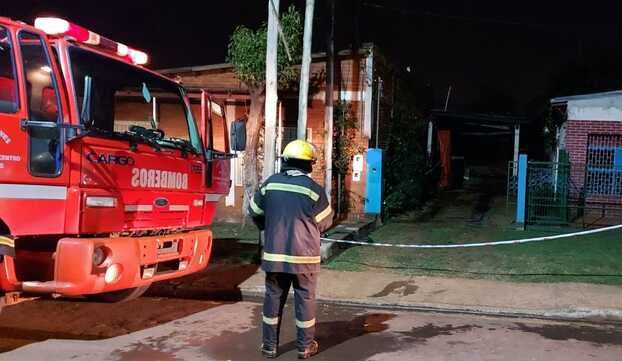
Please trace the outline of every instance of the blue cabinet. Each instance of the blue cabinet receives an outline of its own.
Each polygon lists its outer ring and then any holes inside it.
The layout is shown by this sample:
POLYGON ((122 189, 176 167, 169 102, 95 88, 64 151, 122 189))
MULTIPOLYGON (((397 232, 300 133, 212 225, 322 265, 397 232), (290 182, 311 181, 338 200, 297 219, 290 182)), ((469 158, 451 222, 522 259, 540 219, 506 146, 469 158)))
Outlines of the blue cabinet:
POLYGON ((382 163, 383 153, 382 149, 371 148, 366 151, 366 166, 367 172, 365 198, 365 213, 370 214, 380 214, 382 207, 382 163))

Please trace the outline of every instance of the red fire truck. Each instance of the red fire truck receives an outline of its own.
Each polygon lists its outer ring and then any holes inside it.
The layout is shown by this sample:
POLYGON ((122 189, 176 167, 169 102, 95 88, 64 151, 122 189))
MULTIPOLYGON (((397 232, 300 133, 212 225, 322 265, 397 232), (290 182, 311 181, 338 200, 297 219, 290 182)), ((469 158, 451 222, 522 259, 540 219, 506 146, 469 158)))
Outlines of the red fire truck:
MULTIPOLYGON (((218 199, 228 192, 231 184, 229 142, 222 107, 219 117, 212 117, 216 106, 205 93, 189 93, 180 84, 143 66, 148 60, 147 54, 59 18, 37 18, 34 26, 0 16, 0 297, 5 305, 21 293, 54 294, 63 296, 88 295, 107 301, 121 301, 139 296, 154 282, 183 276, 206 268, 211 253, 212 235, 207 226, 211 224, 218 199), (214 129, 224 130, 218 141, 226 143, 214 150, 214 129), (199 125, 195 122, 192 107, 201 113, 199 125)), ((245 131, 241 122, 233 122, 232 149, 243 150, 245 131)))

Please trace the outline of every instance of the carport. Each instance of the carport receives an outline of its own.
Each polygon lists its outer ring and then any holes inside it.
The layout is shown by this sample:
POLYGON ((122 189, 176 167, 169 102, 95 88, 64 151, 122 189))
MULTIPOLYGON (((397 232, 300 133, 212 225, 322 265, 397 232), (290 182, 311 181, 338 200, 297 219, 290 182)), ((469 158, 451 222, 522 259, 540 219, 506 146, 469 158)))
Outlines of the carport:
POLYGON ((441 167, 440 187, 445 188, 461 185, 462 181, 469 178, 467 164, 486 167, 492 172, 496 171, 505 174, 508 161, 517 161, 520 148, 520 137, 521 125, 528 124, 528 119, 524 117, 503 115, 462 112, 448 112, 440 110, 433 110, 430 115, 428 125, 427 152, 432 164, 441 167))

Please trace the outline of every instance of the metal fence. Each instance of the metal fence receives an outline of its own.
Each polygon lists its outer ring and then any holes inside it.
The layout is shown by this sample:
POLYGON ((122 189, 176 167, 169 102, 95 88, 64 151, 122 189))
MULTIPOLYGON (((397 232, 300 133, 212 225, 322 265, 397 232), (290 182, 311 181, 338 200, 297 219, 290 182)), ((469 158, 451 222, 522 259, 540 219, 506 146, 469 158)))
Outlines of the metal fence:
MULTIPOLYGON (((616 167, 616 154, 605 154, 604 150, 590 145, 587 158, 588 163, 584 164, 561 162, 528 162, 527 187, 526 222, 530 224, 561 225, 573 224, 577 226, 609 225, 622 223, 622 167, 616 167)), ((518 170, 516 162, 509 162, 507 177, 507 204, 511 206, 516 203, 517 191, 518 170)), ((622 157, 622 152, 618 155, 622 157)))
POLYGON ((506 202, 508 205, 512 205, 516 203, 516 201, 518 190, 518 162, 513 161, 509 161, 507 171, 506 194, 506 202))
POLYGON ((550 162, 528 162, 527 185, 527 212, 526 219, 528 223, 547 224, 566 224, 570 222, 569 205, 569 184, 570 164, 566 163, 550 162))

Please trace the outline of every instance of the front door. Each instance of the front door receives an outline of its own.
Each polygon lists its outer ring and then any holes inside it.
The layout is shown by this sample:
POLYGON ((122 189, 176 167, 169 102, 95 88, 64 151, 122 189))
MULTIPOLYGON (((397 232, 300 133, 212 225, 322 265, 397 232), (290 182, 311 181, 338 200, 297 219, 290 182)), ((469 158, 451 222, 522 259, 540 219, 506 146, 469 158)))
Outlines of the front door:
POLYGON ((51 57, 51 50, 42 34, 27 27, 22 28, 13 24, 0 25, 0 210, 0 216, 13 235, 42 234, 62 233, 64 228, 65 205, 67 196, 68 171, 64 159, 64 141, 60 126, 63 121, 62 106, 60 102, 58 68, 51 57))

